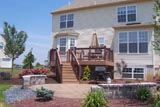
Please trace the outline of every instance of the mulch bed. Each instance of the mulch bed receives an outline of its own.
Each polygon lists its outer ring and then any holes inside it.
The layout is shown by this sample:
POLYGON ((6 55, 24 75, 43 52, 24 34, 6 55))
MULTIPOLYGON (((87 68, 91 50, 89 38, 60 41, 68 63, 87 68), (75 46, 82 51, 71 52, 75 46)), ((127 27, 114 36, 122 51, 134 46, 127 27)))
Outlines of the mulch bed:
MULTIPOLYGON (((14 102, 16 103, 11 104, 11 107, 81 107, 81 105, 82 99, 76 99, 68 98, 64 98, 54 97, 54 99, 50 101, 46 102, 42 102, 36 101, 36 98, 27 99, 20 101, 14 102)), ((107 102, 109 102, 109 106, 112 107, 148 107, 148 106, 147 102, 141 102, 137 100, 133 99, 111 99, 107 102)))

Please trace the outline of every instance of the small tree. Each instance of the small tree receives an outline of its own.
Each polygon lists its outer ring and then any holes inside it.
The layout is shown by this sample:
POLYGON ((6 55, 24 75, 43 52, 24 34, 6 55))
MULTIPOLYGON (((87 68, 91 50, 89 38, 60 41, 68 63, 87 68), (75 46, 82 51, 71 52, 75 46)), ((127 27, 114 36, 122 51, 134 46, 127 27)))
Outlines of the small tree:
POLYGON ((85 66, 87 67, 84 67, 84 71, 82 76, 82 80, 89 80, 90 78, 90 74, 91 70, 90 70, 89 66, 85 66))
POLYGON ((12 59, 12 74, 13 72, 13 68, 14 60, 20 56, 25 50, 25 44, 27 37, 27 36, 26 32, 22 31, 20 31, 18 32, 13 24, 13 26, 10 26, 6 21, 4 24, 4 31, 6 43, 4 51, 5 55, 6 55, 12 59))
POLYGON ((122 76, 122 73, 127 66, 127 65, 124 60, 121 60, 120 64, 118 61, 116 64, 117 70, 122 76))
POLYGON ((34 54, 33 56, 32 52, 32 48, 29 53, 25 56, 25 58, 23 62, 24 66, 23 64, 23 68, 28 69, 32 69, 33 67, 32 63, 33 64, 35 60, 34 54))
POLYGON ((160 1, 158 0, 156 0, 154 7, 155 15, 154 17, 153 15, 154 23, 154 38, 153 45, 154 49, 160 51, 160 1))

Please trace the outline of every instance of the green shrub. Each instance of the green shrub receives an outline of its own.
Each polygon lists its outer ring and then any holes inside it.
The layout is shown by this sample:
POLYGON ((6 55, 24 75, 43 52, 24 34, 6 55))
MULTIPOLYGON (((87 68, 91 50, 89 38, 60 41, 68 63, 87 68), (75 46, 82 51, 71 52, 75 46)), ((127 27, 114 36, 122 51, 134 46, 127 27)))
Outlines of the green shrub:
POLYGON ((154 106, 152 107, 160 107, 160 97, 156 97, 154 100, 154 106))
POLYGON ((145 87, 142 86, 138 88, 136 94, 137 99, 142 100, 140 101, 145 101, 149 99, 150 97, 151 99, 151 91, 146 87, 145 87))
POLYGON ((40 99, 38 100, 46 101, 51 100, 54 94, 54 92, 45 88, 41 87, 41 89, 37 89, 36 92, 36 96, 40 99))
POLYGON ((105 98, 103 91, 96 89, 98 90, 96 90, 93 92, 88 93, 88 94, 84 100, 82 104, 82 107, 108 107, 108 103, 106 99, 105 98))
POLYGON ((84 67, 83 75, 82 76, 82 80, 89 80, 90 78, 90 74, 91 70, 90 70, 89 66, 85 66, 87 67, 84 67))
POLYGON ((9 72, 0 72, 0 75, 3 80, 10 80, 12 76, 9 72))

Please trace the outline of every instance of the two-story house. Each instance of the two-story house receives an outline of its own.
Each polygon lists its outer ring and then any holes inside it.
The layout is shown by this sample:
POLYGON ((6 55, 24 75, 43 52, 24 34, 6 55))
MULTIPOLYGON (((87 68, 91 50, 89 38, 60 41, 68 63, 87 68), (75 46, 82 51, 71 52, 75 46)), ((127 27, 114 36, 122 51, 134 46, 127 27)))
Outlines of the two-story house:
POLYGON ((0 68, 11 68, 12 66, 12 60, 4 54, 4 49, 5 43, 6 43, 3 35, 0 35, 0 68))
MULTIPOLYGON (((52 26, 53 24, 52 31, 52 47, 57 48, 61 52, 65 52, 72 47, 83 48, 89 47, 91 43, 93 33, 96 33, 99 41, 100 46, 104 46, 113 50, 114 55, 114 68, 116 71, 116 66, 115 66, 117 62, 121 62, 122 58, 127 64, 127 68, 125 68, 122 74, 122 78, 130 79, 141 78, 145 80, 151 80, 155 74, 159 69, 159 56, 154 50, 152 46, 152 42, 154 38, 153 36, 154 32, 153 22, 154 22, 153 18, 154 12, 153 8, 155 3, 154 0, 74 0, 74 1, 52 12, 53 19, 52 26)), ((114 78, 119 78, 118 73, 115 73, 114 78)))

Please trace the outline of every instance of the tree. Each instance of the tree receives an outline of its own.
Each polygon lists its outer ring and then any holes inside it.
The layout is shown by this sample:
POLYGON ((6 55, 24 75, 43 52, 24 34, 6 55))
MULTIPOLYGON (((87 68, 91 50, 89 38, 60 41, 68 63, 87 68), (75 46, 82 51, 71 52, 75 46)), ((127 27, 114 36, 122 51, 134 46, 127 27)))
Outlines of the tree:
POLYGON ((37 68, 42 67, 42 66, 38 61, 35 66, 37 68))
POLYGON ((12 74, 13 72, 13 68, 14 60, 20 56, 25 50, 25 43, 27 39, 27 33, 23 31, 19 31, 19 32, 17 31, 15 26, 13 26, 15 25, 11 26, 6 22, 4 22, 4 29, 3 29, 4 31, 6 43, 4 51, 5 55, 6 55, 12 59, 12 74))
POLYGON ((153 45, 154 49, 160 51, 160 1, 158 0, 156 0, 154 7, 155 15, 154 17, 153 15, 154 23, 154 38, 153 45))
POLYGON ((28 69, 32 69, 33 67, 32 63, 33 64, 35 60, 34 54, 33 56, 32 52, 32 48, 29 53, 25 56, 25 58, 23 62, 24 66, 23 64, 23 68, 28 69))

